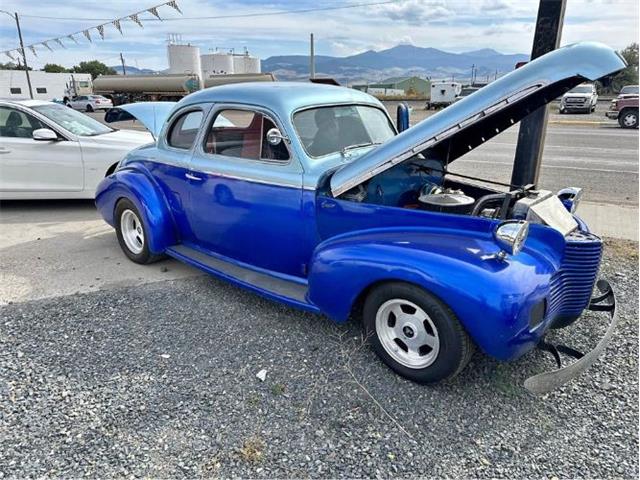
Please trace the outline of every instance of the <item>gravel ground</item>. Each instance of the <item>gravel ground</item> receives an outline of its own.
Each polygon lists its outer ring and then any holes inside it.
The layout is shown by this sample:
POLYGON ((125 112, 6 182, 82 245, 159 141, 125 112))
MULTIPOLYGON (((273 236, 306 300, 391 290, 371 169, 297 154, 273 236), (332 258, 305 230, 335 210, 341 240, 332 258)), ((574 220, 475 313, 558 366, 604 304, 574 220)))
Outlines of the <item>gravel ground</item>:
MULTIPOLYGON (((385 368, 362 342, 358 323, 335 326, 325 319, 286 308, 207 276, 3 306, 0 316, 0 477, 77 477, 85 475, 105 477, 379 477, 638 478, 638 244, 611 242, 602 268, 616 288, 621 318, 612 346, 588 374, 564 388, 541 398, 528 394, 520 385, 528 375, 553 367, 551 357, 537 351, 512 364, 498 363, 478 353, 461 376, 446 385, 423 387, 401 379, 385 368), (262 368, 268 370, 264 383, 255 376, 262 368)), ((589 349, 603 333, 607 323, 588 313, 578 325, 553 335, 578 348, 589 349)))

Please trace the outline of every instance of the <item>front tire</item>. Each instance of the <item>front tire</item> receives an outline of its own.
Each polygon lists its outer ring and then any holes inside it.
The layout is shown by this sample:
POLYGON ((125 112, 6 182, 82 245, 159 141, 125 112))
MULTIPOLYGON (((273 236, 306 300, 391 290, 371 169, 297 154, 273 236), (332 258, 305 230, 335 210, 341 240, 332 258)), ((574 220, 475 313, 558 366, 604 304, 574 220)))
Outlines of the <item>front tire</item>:
POLYGON ((88 112, 89 113, 94 111, 93 107, 89 104, 86 107, 86 112, 88 112))
POLYGON ((422 384, 434 383, 452 378, 462 371, 472 356, 474 349, 473 343, 453 312, 443 303, 433 295, 414 285, 397 282, 383 284, 374 288, 366 298, 363 310, 363 327, 373 349, 383 362, 401 376, 422 384))
POLYGON ((628 108, 621 111, 618 118, 619 125, 623 128, 628 129, 634 128, 638 128, 638 109, 630 109, 628 108))
POLYGON ((162 256, 152 254, 149 249, 148 243, 149 235, 149 230, 142 220, 143 218, 133 203, 127 199, 121 199, 116 206, 115 214, 116 232, 119 244, 127 257, 134 262, 140 264, 147 264, 152 263, 162 258, 162 256))

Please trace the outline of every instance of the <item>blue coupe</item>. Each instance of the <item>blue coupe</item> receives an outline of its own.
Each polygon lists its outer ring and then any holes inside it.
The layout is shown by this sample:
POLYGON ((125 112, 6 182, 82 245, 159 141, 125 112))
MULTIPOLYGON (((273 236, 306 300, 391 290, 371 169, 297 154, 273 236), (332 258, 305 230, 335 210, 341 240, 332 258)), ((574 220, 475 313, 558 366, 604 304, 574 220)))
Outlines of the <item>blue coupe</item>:
POLYGON ((193 93, 177 103, 163 102, 125 105, 108 112, 107 121, 136 117, 155 135, 155 143, 133 150, 99 186, 95 198, 101 215, 114 228, 123 251, 132 261, 146 265, 167 255, 280 302, 343 322, 352 317, 360 318, 373 350, 394 371, 419 383, 432 383, 453 377, 464 368, 476 347, 499 360, 514 360, 536 347, 580 357, 574 350, 545 342, 547 330, 569 326, 588 308, 608 311, 613 319, 605 335, 593 350, 569 366, 529 378, 525 386, 538 393, 558 386, 590 366, 607 345, 615 324, 615 298, 605 280, 597 282, 602 295, 591 300, 600 265, 602 242, 575 213, 581 189, 567 188, 556 194, 530 186, 512 186, 486 179, 458 175, 449 171, 450 163, 585 80, 594 80, 624 68, 625 63, 613 50, 601 44, 583 43, 559 49, 525 65, 418 124, 398 134, 382 103, 365 93, 341 87, 308 83, 249 83, 217 87, 193 93))

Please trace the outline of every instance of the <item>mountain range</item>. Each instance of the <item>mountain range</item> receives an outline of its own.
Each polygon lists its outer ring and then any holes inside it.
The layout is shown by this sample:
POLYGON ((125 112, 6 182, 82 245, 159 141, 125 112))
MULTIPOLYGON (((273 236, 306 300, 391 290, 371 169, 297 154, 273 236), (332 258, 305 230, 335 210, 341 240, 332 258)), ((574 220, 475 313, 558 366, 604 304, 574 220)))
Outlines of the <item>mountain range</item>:
MULTIPOLYGON (((442 79, 454 77, 458 79, 470 79, 473 65, 477 81, 492 79, 496 73, 503 74, 514 69, 516 63, 528 60, 529 56, 524 54, 504 54, 489 48, 458 53, 453 53, 433 48, 428 48, 402 44, 388 49, 377 51, 371 50, 345 57, 318 55, 315 58, 317 77, 325 76, 334 78, 342 84, 350 84, 364 82, 373 82, 392 77, 418 76, 442 79)), ((309 55, 284 55, 269 57, 261 62, 262 72, 273 72, 279 80, 302 80, 309 77, 309 55)), ((161 73, 153 70, 136 68, 127 66, 127 75, 161 73)), ((123 72, 121 66, 112 66, 119 73, 123 72)))
MULTIPOLYGON (((345 57, 339 57, 316 55, 316 75, 334 77, 341 83, 352 83, 376 81, 391 77, 413 76, 427 76, 435 79, 452 77, 469 79, 474 65, 477 80, 483 80, 488 76, 492 80, 496 73, 503 74, 514 69, 516 63, 528 60, 529 56, 524 54, 504 54, 488 48, 460 53, 452 53, 433 48, 427 48, 403 44, 384 50, 377 51, 371 50, 345 57)), ((272 72, 281 80, 291 80, 307 78, 309 73, 309 55, 290 55, 288 56, 272 56, 262 61, 262 70, 272 72)))

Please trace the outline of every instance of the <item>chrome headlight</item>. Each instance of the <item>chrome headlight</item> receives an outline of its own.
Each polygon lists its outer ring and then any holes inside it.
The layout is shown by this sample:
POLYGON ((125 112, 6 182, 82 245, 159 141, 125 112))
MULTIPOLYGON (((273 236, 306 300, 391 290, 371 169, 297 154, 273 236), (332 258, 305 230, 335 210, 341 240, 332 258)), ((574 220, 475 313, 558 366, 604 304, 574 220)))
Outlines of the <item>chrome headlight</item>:
POLYGON ((570 187, 559 190, 557 194, 558 198, 559 198, 570 213, 574 213, 578 206, 582 196, 582 189, 577 187, 570 187))
POLYGON ((494 237, 496 242, 502 251, 498 254, 499 258, 504 258, 506 254, 515 255, 521 251, 528 235, 529 227, 529 222, 522 220, 510 220, 502 222, 498 225, 494 232, 494 237))

